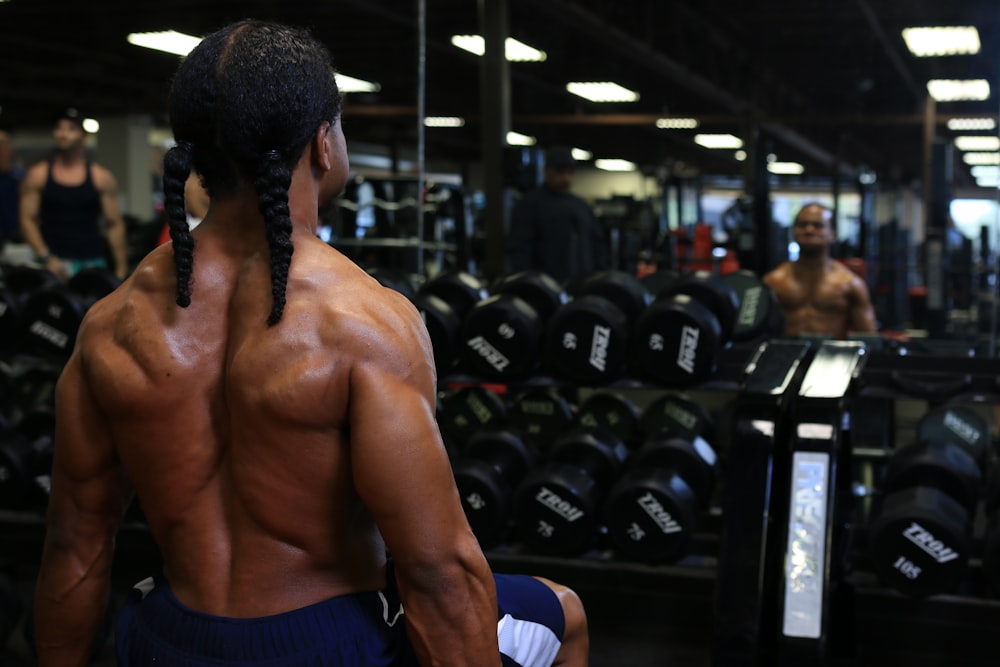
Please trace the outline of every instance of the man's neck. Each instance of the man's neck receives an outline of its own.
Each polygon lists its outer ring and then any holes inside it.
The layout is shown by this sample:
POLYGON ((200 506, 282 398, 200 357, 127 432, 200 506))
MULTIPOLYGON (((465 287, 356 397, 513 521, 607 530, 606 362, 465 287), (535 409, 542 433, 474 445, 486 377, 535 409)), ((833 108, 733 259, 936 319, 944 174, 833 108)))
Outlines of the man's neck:
POLYGON ((824 252, 814 255, 800 255, 795 263, 798 268, 804 271, 823 271, 827 269, 829 262, 829 254, 824 252))
POLYGON ((56 150, 53 155, 54 162, 58 163, 60 166, 69 167, 75 166, 85 162, 85 153, 83 149, 71 149, 66 151, 56 150))

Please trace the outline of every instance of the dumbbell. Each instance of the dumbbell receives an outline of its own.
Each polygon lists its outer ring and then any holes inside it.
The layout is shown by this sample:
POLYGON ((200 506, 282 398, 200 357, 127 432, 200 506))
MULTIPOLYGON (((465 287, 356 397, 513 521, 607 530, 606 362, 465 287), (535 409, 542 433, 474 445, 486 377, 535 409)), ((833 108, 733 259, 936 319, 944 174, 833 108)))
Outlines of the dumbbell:
POLYGON ((526 377, 538 369, 548 316, 568 298, 559 283, 546 274, 535 271, 514 274, 500 280, 493 286, 493 295, 478 303, 468 312, 463 323, 459 355, 459 366, 473 375, 503 381, 526 377))
POLYGON ((14 581, 4 573, 0 573, 0 654, 7 641, 14 631, 23 613, 24 606, 20 595, 16 588, 14 581))
POLYGON ((84 316, 93 303, 112 292, 121 283, 113 273, 104 268, 86 268, 71 277, 65 285, 51 286, 32 292, 25 301, 23 322, 25 334, 25 350, 45 358, 62 359, 68 358, 74 347, 77 333, 84 316))
POLYGON ((732 341, 740 342, 769 339, 782 336, 784 331, 784 313, 773 290, 754 273, 748 270, 741 270, 726 274, 722 278, 736 293, 739 305, 732 331, 732 341))
POLYGON ((627 455, 626 446, 611 433, 603 430, 577 427, 556 439, 544 465, 529 472, 515 492, 513 517, 517 535, 530 550, 546 554, 568 556, 581 554, 594 543, 601 526, 600 509, 607 491, 616 477, 627 455))
POLYGON ((574 420, 574 413, 572 405, 554 387, 528 387, 518 394, 508 407, 507 418, 510 425, 520 430, 540 452, 546 452, 554 441, 562 434, 569 430, 574 420))
POLYGON ((0 280, 0 357, 7 358, 21 350, 24 338, 24 301, 31 292, 60 284, 59 279, 52 273, 44 269, 27 266, 11 266, 4 268, 0 280))
POLYGON ((718 352, 731 338, 739 304, 735 290, 720 277, 705 271, 699 271, 688 276, 664 290, 650 306, 645 309, 636 322, 632 339, 634 369, 639 376, 670 387, 688 387, 708 380, 715 371, 718 352))
POLYGON ((611 432, 631 450, 637 448, 642 437, 641 413, 634 403, 620 393, 608 391, 598 391, 587 397, 580 406, 576 414, 575 423, 581 427, 600 428, 611 432))
POLYGON ((678 395, 664 394, 649 404, 643 412, 641 426, 644 438, 653 440, 666 437, 679 437, 690 438, 702 437, 709 441, 714 440, 714 421, 710 412, 693 401, 678 395))
POLYGON ((31 360, 30 363, 15 365, 11 370, 10 378, 13 385, 9 403, 9 415, 15 420, 19 417, 36 409, 46 407, 54 409, 56 386, 62 370, 62 364, 47 363, 43 360, 31 360))
POLYGON ((0 508, 11 510, 30 510, 42 511, 47 504, 52 466, 54 429, 55 425, 54 413, 45 408, 39 408, 17 421, 13 429, 0 434, 0 508))
POLYGON ((982 474, 978 459, 983 455, 972 439, 959 442, 955 432, 981 432, 988 441, 988 423, 972 410, 945 406, 926 416, 918 428, 918 441, 897 450, 889 460, 883 484, 883 501, 871 525, 870 553, 873 566, 881 581, 902 593, 915 597, 924 597, 954 591, 963 577, 971 546, 972 513, 977 503, 982 474))
POLYGON ((573 300, 559 307, 550 319, 545 344, 545 360, 554 375, 585 385, 603 385, 622 377, 627 369, 629 340, 631 327, 649 302, 649 295, 640 281, 631 274, 619 271, 602 271, 585 276, 572 285, 573 300))
POLYGON ((647 562, 673 562, 686 555, 698 514, 707 507, 715 477, 717 457, 709 443, 699 436, 691 437, 660 437, 648 440, 629 462, 628 468, 612 487, 605 505, 609 536, 623 556, 647 562))
POLYGON ((489 428, 476 431, 468 440, 461 454, 453 465, 453 473, 465 514, 474 533, 483 547, 492 546, 502 541, 507 532, 513 491, 530 468, 534 465, 537 458, 535 451, 516 429, 505 428, 489 428))
POLYGON ((456 359, 462 322, 467 313, 474 305, 488 296, 485 284, 474 275, 461 271, 449 271, 438 275, 424 283, 411 300, 420 313, 428 332, 433 348, 436 366, 439 374, 447 374, 451 369, 456 359))
POLYGON ((437 416, 439 426, 444 436, 453 442, 456 449, 461 450, 472 434, 481 429, 500 427, 506 425, 507 417, 507 407, 503 400, 491 390, 478 386, 466 386, 458 389, 444 396, 440 402, 440 409, 437 416))

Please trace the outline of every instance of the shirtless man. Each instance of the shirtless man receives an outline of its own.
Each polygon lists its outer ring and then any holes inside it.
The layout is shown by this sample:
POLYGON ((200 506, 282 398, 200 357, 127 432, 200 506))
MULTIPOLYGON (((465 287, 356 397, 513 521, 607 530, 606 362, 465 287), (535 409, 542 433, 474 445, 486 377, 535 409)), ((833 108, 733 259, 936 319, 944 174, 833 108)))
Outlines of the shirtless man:
POLYGON ((124 278, 128 268, 125 224, 120 210, 116 180, 110 171, 88 159, 85 152, 85 133, 82 118, 76 109, 67 109, 57 120, 53 133, 55 149, 51 157, 29 169, 21 186, 20 209, 20 226, 24 241, 30 245, 41 265, 64 280, 84 267, 107 266, 106 255, 109 247, 114 263, 112 269, 117 277, 124 278), (106 230, 101 229, 101 218, 106 222, 106 230))
POLYGON ((843 265, 829 257, 829 248, 835 240, 831 210, 818 204, 808 204, 801 209, 794 222, 794 238, 800 248, 798 261, 784 263, 764 276, 764 282, 771 287, 784 311, 786 319, 785 334, 791 336, 802 334, 818 334, 844 338, 848 332, 874 332, 877 326, 867 287, 862 279, 843 265))
POLYGON ((567 588, 527 576, 493 576, 464 515, 435 419, 435 379, 430 340, 415 308, 316 237, 319 213, 342 190, 349 175, 338 93, 328 51, 305 31, 246 20, 208 36, 183 62, 172 85, 169 114, 178 145, 165 155, 165 196, 173 243, 154 249, 119 289, 90 308, 57 389, 57 431, 45 546, 34 600, 39 665, 84 665, 108 598, 115 534, 131 497, 137 494, 164 561, 162 574, 137 586, 117 615, 115 632, 119 665, 502 665, 507 665, 587 664, 587 624, 579 598, 567 588), (184 183, 193 167, 203 176, 212 201, 204 223, 189 232, 183 204, 184 183))

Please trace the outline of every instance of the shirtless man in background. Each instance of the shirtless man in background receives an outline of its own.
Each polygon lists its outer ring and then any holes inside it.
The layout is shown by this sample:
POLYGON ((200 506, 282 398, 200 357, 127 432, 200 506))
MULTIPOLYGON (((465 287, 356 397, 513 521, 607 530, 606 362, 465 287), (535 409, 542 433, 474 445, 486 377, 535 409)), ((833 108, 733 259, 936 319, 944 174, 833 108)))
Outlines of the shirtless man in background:
POLYGON ((165 155, 165 195, 172 242, 153 251, 120 288, 90 309, 58 386, 56 446, 45 544, 34 603, 39 665, 84 665, 108 598, 115 535, 132 496, 137 494, 164 561, 162 574, 137 586, 117 615, 115 632, 119 665, 501 665, 542 665, 586 665, 588 646, 586 619, 579 598, 566 587, 528 576, 492 575, 464 515, 435 419, 435 371, 428 335, 415 308, 316 237, 320 209, 334 201, 349 175, 338 93, 328 51, 305 31, 246 20, 208 36, 181 64, 171 90, 170 115, 177 146, 165 155), (184 184, 192 168, 202 175, 212 201, 206 219, 191 233, 184 215, 184 184))
POLYGON ((867 287, 862 279, 841 263, 829 257, 829 250, 835 239, 831 210, 819 204, 807 204, 797 214, 793 228, 793 236, 800 249, 799 258, 794 262, 785 262, 764 276, 763 280, 775 293, 786 317, 785 334, 791 336, 802 334, 830 335, 836 338, 845 338, 848 332, 874 332, 877 326, 867 287))

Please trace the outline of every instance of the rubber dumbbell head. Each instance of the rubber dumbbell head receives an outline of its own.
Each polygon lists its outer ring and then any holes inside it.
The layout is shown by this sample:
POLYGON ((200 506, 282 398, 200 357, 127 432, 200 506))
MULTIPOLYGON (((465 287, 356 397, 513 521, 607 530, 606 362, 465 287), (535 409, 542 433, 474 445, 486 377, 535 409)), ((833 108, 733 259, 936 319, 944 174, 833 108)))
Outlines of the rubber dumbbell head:
POLYGON ((619 470, 627 454, 624 444, 609 432, 597 429, 577 428, 563 435, 554 445, 546 464, 530 472, 515 491, 514 520, 519 538, 531 549, 537 552, 558 555, 577 555, 587 550, 595 540, 601 525, 600 508, 609 487, 619 470))
POLYGON ((674 561, 686 555, 698 513, 707 506, 714 482, 717 457, 711 446, 702 437, 680 438, 675 437, 647 441, 609 493, 605 509, 610 537, 623 555, 643 561, 654 562, 674 561))
POLYGON ((545 361, 553 374, 577 383, 591 385, 604 385, 621 377, 627 369, 629 330, 629 321, 624 311, 613 302, 599 295, 587 295, 575 299, 559 308, 550 319, 545 342, 545 361))
POLYGON ((547 451, 558 437, 570 429, 574 419, 573 409, 569 402, 552 387, 531 387, 521 392, 508 406, 507 415, 509 424, 523 432, 540 451, 547 451))
POLYGON ((485 378, 505 381, 525 377, 536 369, 539 362, 544 329, 537 311, 521 298, 513 295, 500 294, 488 298, 475 305, 464 318, 459 355, 459 361, 462 367, 471 374, 485 378))
POLYGON ((971 511, 975 504, 981 477, 980 470, 974 459, 961 447, 950 442, 924 441, 903 447, 894 454, 888 465, 884 485, 884 499, 871 526, 870 553, 874 569, 882 582, 903 593, 915 597, 924 597, 953 591, 964 576, 971 543, 971 511))
POLYGON ((590 428, 600 428, 611 432, 630 449, 637 447, 641 438, 641 415, 634 403, 621 394, 613 392, 601 391, 592 394, 584 400, 577 411, 575 420, 577 425, 590 428))
POLYGON ((47 270, 25 266, 4 267, 0 282, 0 356, 6 358, 21 350, 24 343, 25 324, 24 304, 27 297, 31 292, 60 284, 59 278, 47 270))
POLYGON ((441 399, 438 420, 441 430, 455 442, 460 452, 471 435, 481 429, 506 425, 506 405, 497 394, 485 388, 477 386, 461 387, 441 399))
POLYGON ((517 431, 509 429, 487 429, 478 431, 470 437, 461 456, 453 463, 453 472, 465 514, 474 533, 483 547, 492 546, 502 541, 507 532, 514 489, 536 461, 536 454, 517 431))
POLYGON ((921 440, 935 440, 950 441, 964 448, 980 466, 985 466, 989 452, 992 438, 988 421, 979 413, 972 408, 955 405, 943 405, 930 409, 918 424, 917 437, 921 440))
POLYGON ((421 316, 427 330, 432 345, 436 370, 439 375, 446 375, 452 368, 457 357, 457 348, 460 341, 461 321, 452 307, 445 301, 434 294, 423 292, 414 296, 413 302, 421 316))
POLYGON ((633 322, 651 301, 650 295, 640 280, 633 275, 623 271, 610 270, 597 272, 585 275, 570 288, 571 295, 576 298, 587 296, 597 296, 605 299, 619 308, 625 315, 629 323, 633 322))
POLYGON ((740 270, 722 276, 723 280, 733 289, 738 298, 739 306, 735 319, 732 332, 732 339, 739 342, 778 337, 784 333, 784 315, 774 291, 753 272, 746 270, 740 270))
POLYGON ((63 360, 68 358, 74 347, 78 330, 85 314, 92 304, 115 289, 120 281, 106 269, 88 268, 80 271, 71 278, 65 286, 52 286, 33 292, 26 300, 24 308, 25 347, 28 351, 43 357, 63 360))
POLYGON ((507 294, 519 297, 533 307, 543 322, 547 322, 555 311, 562 305, 569 301, 569 296, 556 280, 543 272, 535 270, 526 270, 507 275, 496 281, 491 290, 491 294, 507 294))
POLYGON ((714 439, 714 428, 712 416, 707 410, 693 401, 676 395, 665 394, 648 405, 642 415, 642 431, 646 439, 655 439, 674 436, 692 438, 701 436, 707 440, 714 439))
POLYGON ((441 274, 427 281, 419 290, 417 294, 432 294, 447 302, 460 320, 464 320, 465 316, 475 305, 489 296, 485 284, 473 275, 463 271, 450 271, 441 274))
POLYGON ((640 281, 646 290, 654 299, 678 282, 683 278, 680 272, 668 269, 663 269, 643 276, 640 281))

